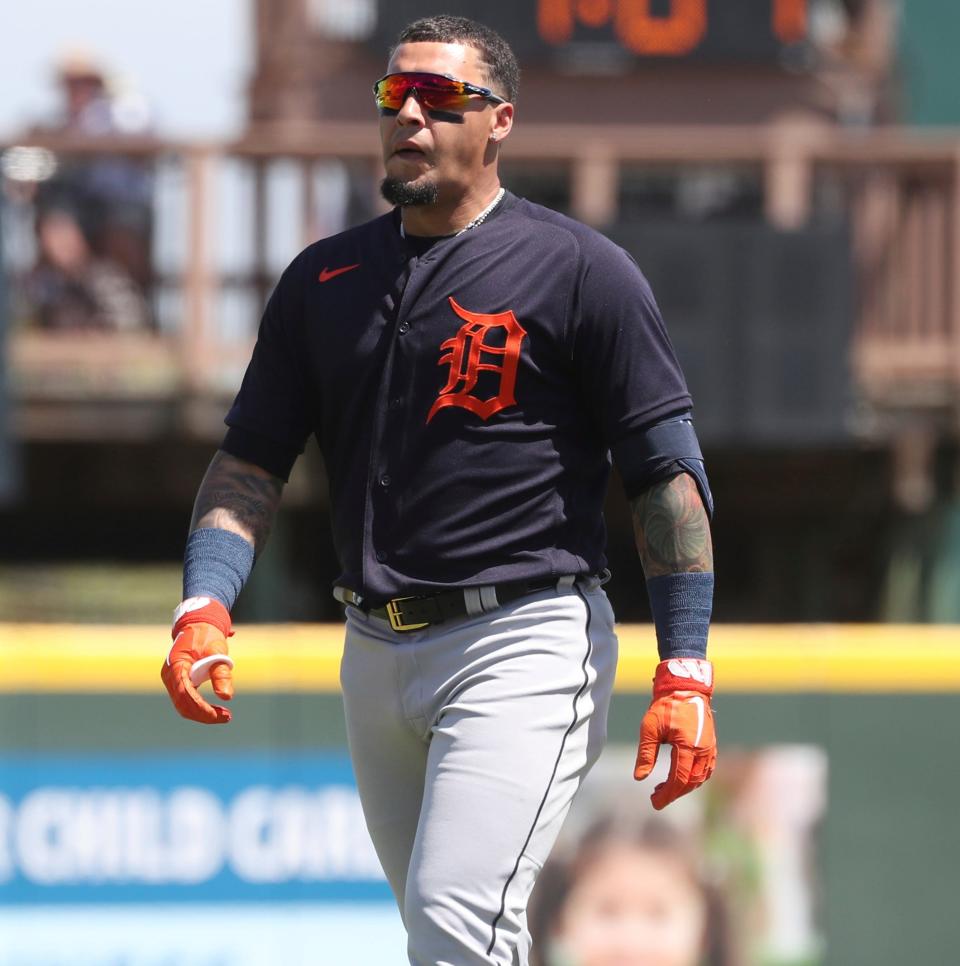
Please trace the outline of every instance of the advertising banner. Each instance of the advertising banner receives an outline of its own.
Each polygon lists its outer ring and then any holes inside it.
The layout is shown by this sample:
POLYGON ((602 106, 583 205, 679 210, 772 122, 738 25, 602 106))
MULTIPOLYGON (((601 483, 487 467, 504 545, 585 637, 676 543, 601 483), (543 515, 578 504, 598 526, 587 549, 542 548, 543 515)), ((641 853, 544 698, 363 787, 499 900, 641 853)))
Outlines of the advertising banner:
POLYGON ((0 966, 251 966, 273 964, 350 963, 354 966, 401 966, 405 961, 405 938, 399 916, 364 824, 348 758, 342 752, 322 755, 236 753, 228 755, 148 754, 0 755, 0 966))
POLYGON ((0 758, 0 900, 1 904, 44 903, 195 901, 328 901, 389 900, 391 895, 365 827, 347 756, 248 754, 188 757, 182 756, 7 756, 0 758))

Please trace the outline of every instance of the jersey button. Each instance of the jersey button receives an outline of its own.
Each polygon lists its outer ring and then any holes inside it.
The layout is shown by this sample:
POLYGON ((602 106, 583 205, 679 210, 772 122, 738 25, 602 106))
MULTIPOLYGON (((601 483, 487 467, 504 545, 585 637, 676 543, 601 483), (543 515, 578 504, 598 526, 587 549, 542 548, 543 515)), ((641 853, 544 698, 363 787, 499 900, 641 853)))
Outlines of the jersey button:
POLYGON ((401 408, 403 401, 401 397, 395 397, 389 400, 388 407, 391 410, 396 410, 401 408))
POLYGON ((380 477, 379 482, 381 487, 386 488, 390 487, 391 482, 391 477, 387 474, 385 474, 380 477))
POLYGON ((380 550, 375 553, 377 562, 383 563, 387 560, 388 554, 384 551, 380 550))
POLYGON ((398 327, 398 331, 401 335, 405 334, 409 331, 410 327, 409 323, 404 321, 400 323, 398 327))

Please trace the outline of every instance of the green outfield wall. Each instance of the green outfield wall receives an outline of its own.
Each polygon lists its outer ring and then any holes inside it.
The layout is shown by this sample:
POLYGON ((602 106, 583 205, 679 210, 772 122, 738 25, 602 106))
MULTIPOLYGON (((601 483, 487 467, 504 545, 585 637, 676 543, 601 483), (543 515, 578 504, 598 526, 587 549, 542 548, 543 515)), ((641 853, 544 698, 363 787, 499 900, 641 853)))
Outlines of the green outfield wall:
MULTIPOLYGON (((824 885, 822 918, 827 934, 826 962, 835 966, 946 966, 959 961, 960 832, 957 826, 960 780, 956 765, 960 720, 960 639, 953 628, 726 628, 714 634, 713 652, 719 680, 715 706, 722 750, 785 743, 815 744, 825 749, 829 762, 828 805, 820 846, 824 885), (789 688, 789 673, 797 675, 798 687, 789 688)), ((229 727, 202 727, 181 720, 173 714, 157 677, 165 633, 149 628, 94 630, 86 651, 64 652, 64 645, 77 647, 76 628, 0 626, 0 754, 174 751, 238 752, 344 748, 345 735, 335 673, 339 628, 240 629, 236 641, 238 693, 229 727), (284 683, 265 690, 252 669, 263 660, 284 683), (243 670, 244 636, 249 637, 250 667, 243 670)), ((610 742, 632 744, 647 700, 645 681, 654 667, 648 627, 621 629, 621 674, 610 717, 610 742)))

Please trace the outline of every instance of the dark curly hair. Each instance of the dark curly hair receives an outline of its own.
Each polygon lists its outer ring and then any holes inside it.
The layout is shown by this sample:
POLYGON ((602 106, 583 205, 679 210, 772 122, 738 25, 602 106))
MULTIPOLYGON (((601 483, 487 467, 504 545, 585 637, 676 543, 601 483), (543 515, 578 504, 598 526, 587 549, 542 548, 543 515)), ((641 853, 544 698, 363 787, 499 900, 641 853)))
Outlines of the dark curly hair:
POLYGON ((478 50, 485 64, 489 84, 492 89, 512 103, 517 101, 520 76, 520 69, 516 58, 509 44, 496 32, 489 27, 467 18, 450 15, 437 15, 419 19, 411 23, 401 31, 391 55, 400 44, 418 42, 457 43, 468 45, 478 50))

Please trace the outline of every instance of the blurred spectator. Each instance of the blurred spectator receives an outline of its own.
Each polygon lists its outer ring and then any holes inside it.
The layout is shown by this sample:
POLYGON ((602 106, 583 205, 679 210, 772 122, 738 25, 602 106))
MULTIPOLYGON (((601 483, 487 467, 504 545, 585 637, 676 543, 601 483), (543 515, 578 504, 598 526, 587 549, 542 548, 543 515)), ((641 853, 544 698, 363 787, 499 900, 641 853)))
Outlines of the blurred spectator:
MULTIPOLYGON (((26 294, 40 325, 50 328, 80 328, 138 329, 150 324, 145 294, 151 281, 151 253, 153 176, 151 163, 126 155, 109 152, 58 157, 55 176, 39 184, 35 197, 38 259, 26 282, 26 294)), ((118 90, 96 59, 84 51, 73 50, 61 56, 56 69, 62 96, 61 113, 53 124, 34 127, 34 133, 58 133, 103 140, 149 134, 149 114, 142 98, 118 90)))
POLYGON ((706 881, 690 842, 671 826, 658 819, 604 817, 593 824, 568 854, 556 850, 543 868, 534 892, 528 916, 533 942, 531 966, 731 966, 735 962, 731 949, 727 913, 720 896, 706 881))
POLYGON ((818 76, 836 119, 839 123, 852 126, 867 126, 894 121, 897 117, 899 97, 896 88, 896 48, 898 5, 891 0, 834 0, 814 8, 813 34, 822 58, 818 76))
POLYGON ((47 329, 68 330, 87 329, 134 330, 147 328, 149 316, 146 301, 132 278, 119 266, 107 259, 94 254, 73 212, 68 209, 52 207, 38 213, 37 224, 39 255, 37 263, 24 280, 24 294, 31 307, 37 326, 47 329))

